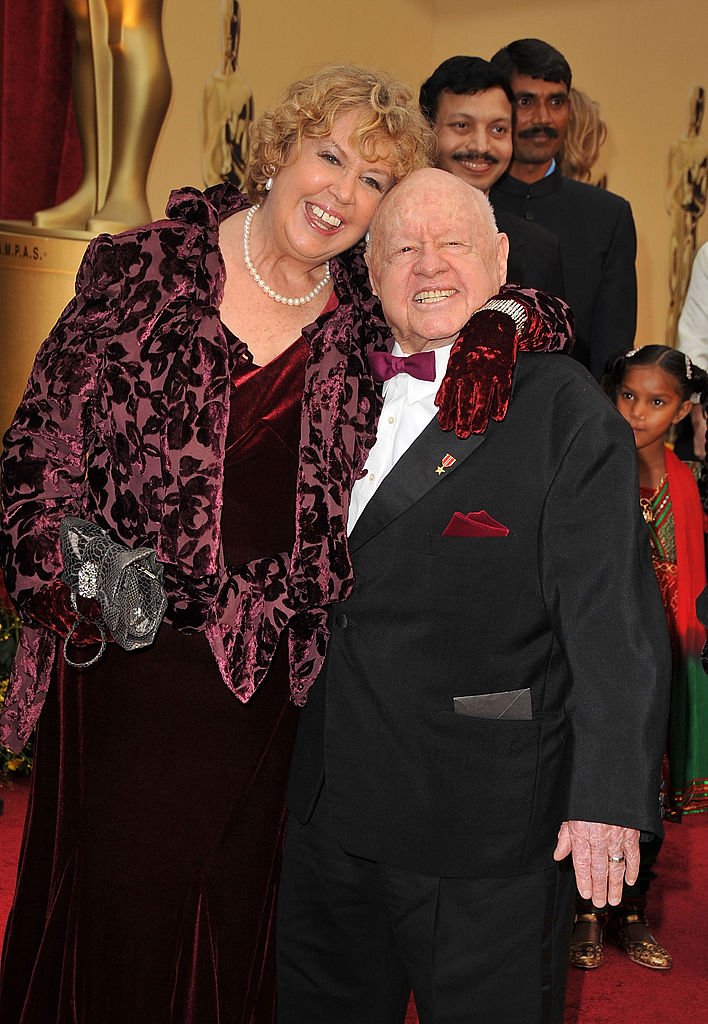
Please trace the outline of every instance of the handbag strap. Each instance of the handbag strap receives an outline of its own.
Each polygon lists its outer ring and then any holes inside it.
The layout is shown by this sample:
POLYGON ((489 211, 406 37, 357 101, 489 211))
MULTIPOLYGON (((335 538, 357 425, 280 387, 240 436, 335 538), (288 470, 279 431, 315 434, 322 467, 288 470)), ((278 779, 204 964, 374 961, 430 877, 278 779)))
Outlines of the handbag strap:
POLYGON ((71 594, 71 600, 72 606, 77 616, 68 633, 64 641, 63 652, 65 662, 72 667, 80 669, 89 667, 97 662, 103 655, 106 649, 107 643, 106 633, 101 618, 91 619, 83 615, 79 610, 75 593, 72 589, 71 594), (68 647, 75 634, 80 622, 90 622, 98 629, 101 635, 100 648, 96 655, 90 659, 83 662, 73 661, 68 654, 68 647))

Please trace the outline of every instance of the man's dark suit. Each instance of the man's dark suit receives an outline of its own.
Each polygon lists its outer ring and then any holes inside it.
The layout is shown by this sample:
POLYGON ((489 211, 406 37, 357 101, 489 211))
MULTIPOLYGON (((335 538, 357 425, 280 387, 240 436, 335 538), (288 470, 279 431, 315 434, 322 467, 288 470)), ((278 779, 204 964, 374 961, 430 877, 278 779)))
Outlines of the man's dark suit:
MULTIPOLYGON (((485 433, 462 441, 432 422, 379 486, 349 538, 357 585, 350 599, 331 610, 332 635, 325 668, 302 714, 293 762, 289 798, 290 816, 307 823, 322 789, 336 841, 350 855, 428 875, 502 880, 550 869, 558 828, 564 819, 603 821, 660 833, 659 791, 669 672, 665 620, 637 498, 636 459, 632 434, 583 368, 564 356, 521 354, 507 419, 490 423, 485 433), (496 720, 454 713, 454 697, 518 690, 531 688, 532 720, 496 720), (506 537, 444 536, 452 515, 483 510, 510 530, 506 537), (449 453, 456 461, 443 473, 435 472, 449 453)), ((526 1024, 559 1018, 557 1006, 552 1015, 520 1014, 526 1024)), ((478 1011, 477 1021, 496 1020, 493 1009, 478 1011)), ((287 855, 283 899, 289 899, 287 855)))
POLYGON ((633 346, 636 328, 637 291, 635 266, 636 235, 631 209, 626 200, 605 190, 563 177, 557 167, 551 175, 529 185, 507 174, 491 189, 490 199, 496 212, 507 211, 542 226, 557 236, 560 242, 565 296, 575 315, 576 339, 573 355, 599 379, 608 358, 633 346))
POLYGON ((498 230, 509 237, 509 253, 507 267, 507 281, 525 287, 532 287, 565 298, 565 293, 559 242, 556 236, 539 225, 534 224, 504 210, 494 210, 498 230))

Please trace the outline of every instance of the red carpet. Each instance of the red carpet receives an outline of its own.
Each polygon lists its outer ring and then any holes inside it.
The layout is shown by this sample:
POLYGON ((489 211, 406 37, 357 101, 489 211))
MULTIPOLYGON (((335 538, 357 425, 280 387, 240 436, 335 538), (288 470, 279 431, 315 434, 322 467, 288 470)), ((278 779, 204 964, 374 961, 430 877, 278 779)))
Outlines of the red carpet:
POLYGON ((0 935, 4 934, 5 925, 12 901, 17 866, 29 786, 29 779, 21 779, 6 786, 0 781, 0 798, 4 805, 4 812, 0 817, 0 935))
MULTIPOLYGON (((566 1024, 693 1024, 706 1018, 708 1002, 708 815, 697 815, 680 825, 667 825, 667 837, 659 861, 659 874, 652 890, 651 922, 660 940, 673 954, 675 967, 669 972, 656 972, 632 964, 625 954, 606 944, 605 961, 601 968, 593 972, 569 971, 566 1024)), ((2 935, 11 902, 28 788, 27 780, 17 780, 10 789, 0 789, 6 812, 0 818, 0 931, 2 935)), ((416 1024, 417 1017, 411 1008, 405 1024, 416 1024)))

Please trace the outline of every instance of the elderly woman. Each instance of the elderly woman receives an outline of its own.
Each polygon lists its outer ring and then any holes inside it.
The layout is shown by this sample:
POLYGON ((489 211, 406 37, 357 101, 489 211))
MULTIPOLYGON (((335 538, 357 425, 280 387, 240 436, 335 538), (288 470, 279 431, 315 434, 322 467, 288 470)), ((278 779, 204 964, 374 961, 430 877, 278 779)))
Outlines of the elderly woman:
MULTIPOLYGON (((166 220, 116 237, 100 236, 91 243, 79 273, 76 295, 42 348, 4 448, 2 565, 25 625, 4 715, 4 742, 20 746, 39 718, 35 775, 15 902, 7 933, 0 990, 0 1018, 4 1024, 66 1022, 269 1022, 274 1019, 273 918, 284 822, 284 793, 297 709, 318 669, 326 637, 320 607, 349 589, 352 579, 344 528, 350 482, 373 439, 374 386, 360 350, 363 325, 373 302, 361 256, 341 257, 363 237, 381 196, 401 177, 428 162, 433 142, 406 86, 359 67, 333 67, 291 86, 281 103, 255 126, 246 197, 228 185, 173 193, 166 220), (75 619, 61 575, 60 522, 67 515, 92 520, 129 548, 149 543, 163 567, 169 609, 152 646, 129 654, 113 643, 99 662, 82 670, 66 664, 61 641, 75 619)), ((81 622, 70 660, 90 660, 95 630, 81 622)))

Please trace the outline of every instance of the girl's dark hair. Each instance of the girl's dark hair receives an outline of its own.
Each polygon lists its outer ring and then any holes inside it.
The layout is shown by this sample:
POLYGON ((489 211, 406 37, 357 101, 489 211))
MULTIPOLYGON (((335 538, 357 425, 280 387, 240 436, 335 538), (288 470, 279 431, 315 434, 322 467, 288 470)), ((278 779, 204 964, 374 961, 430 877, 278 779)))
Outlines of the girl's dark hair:
MULTIPOLYGON (((658 366, 674 378, 682 402, 697 396, 704 411, 708 417, 708 373, 691 361, 689 357, 679 350, 663 345, 647 345, 636 349, 622 352, 607 363, 600 382, 603 389, 610 398, 615 401, 627 371, 632 368, 644 366, 658 366)), ((704 509, 708 510, 708 458, 703 461, 699 488, 704 509)))
POLYGON ((628 370, 640 366, 658 366, 674 378, 682 401, 690 400, 696 393, 705 409, 708 398, 708 374, 679 350, 663 345, 647 345, 640 348, 622 352, 607 363, 600 383, 607 394, 614 400, 628 370))

